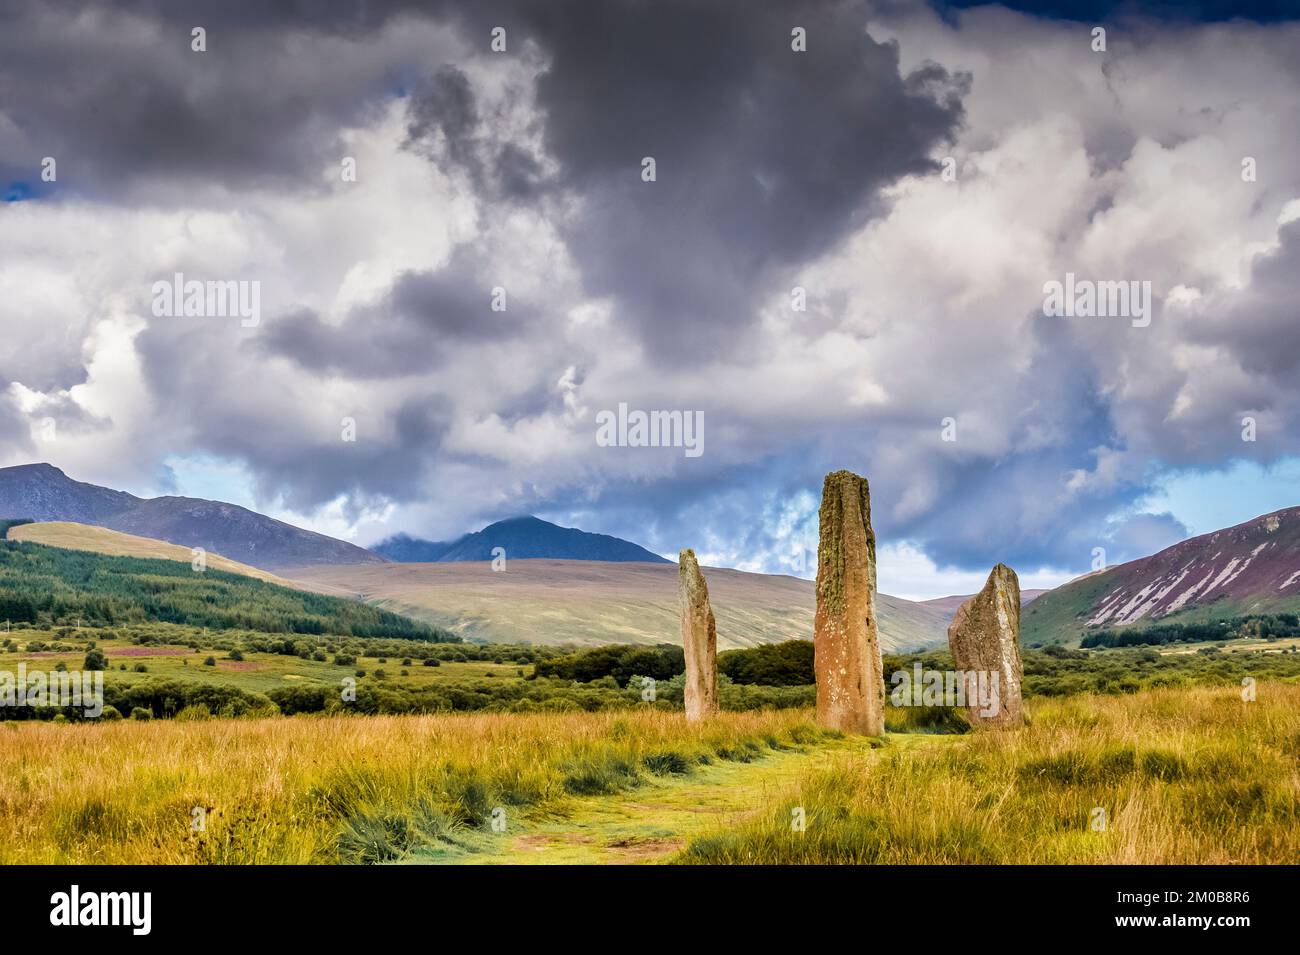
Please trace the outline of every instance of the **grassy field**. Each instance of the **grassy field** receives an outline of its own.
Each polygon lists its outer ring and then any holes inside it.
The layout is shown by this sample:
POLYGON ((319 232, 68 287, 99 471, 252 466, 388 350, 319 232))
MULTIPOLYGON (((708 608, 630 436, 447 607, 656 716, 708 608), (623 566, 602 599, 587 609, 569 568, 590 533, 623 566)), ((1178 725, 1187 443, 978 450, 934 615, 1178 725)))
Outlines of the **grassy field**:
POLYGON ((1243 702, 1239 689, 1223 688, 1152 690, 1125 696, 1079 696, 1031 703, 1032 725, 1019 731, 933 739, 933 746, 888 747, 881 752, 848 754, 806 774, 766 811, 741 824, 696 838, 677 860, 704 863, 1201 863, 1294 863, 1300 856, 1300 685, 1261 682, 1254 702, 1243 702), (799 805, 806 812, 806 831, 791 831, 791 809, 799 805))
POLYGON ((679 714, 645 710, 588 714, 480 714, 402 717, 329 717, 92 724, 26 723, 1 727, 0 862, 308 863, 373 862, 1004 863, 1292 863, 1300 850, 1300 685, 1261 681, 1255 702, 1244 702, 1235 688, 1196 687, 1030 701, 1031 725, 1018 731, 944 735, 890 733, 883 742, 819 733, 806 710, 725 713, 702 728, 688 727, 679 714), (494 809, 509 821, 506 833, 491 831, 494 809), (792 829, 792 809, 806 813, 805 832, 792 829), (196 806, 207 812, 204 831, 191 828, 196 806))
POLYGON ((37 722, 0 727, 0 832, 0 863, 368 863, 394 861, 416 851, 473 840, 487 829, 494 808, 524 819, 554 816, 576 797, 625 792, 651 778, 726 760, 751 760, 769 749, 808 744, 820 738, 803 711, 727 714, 703 728, 689 728, 679 715, 643 711, 623 714, 469 715, 422 717, 353 717, 61 725, 37 722), (194 831, 196 807, 206 815, 204 831, 194 831))

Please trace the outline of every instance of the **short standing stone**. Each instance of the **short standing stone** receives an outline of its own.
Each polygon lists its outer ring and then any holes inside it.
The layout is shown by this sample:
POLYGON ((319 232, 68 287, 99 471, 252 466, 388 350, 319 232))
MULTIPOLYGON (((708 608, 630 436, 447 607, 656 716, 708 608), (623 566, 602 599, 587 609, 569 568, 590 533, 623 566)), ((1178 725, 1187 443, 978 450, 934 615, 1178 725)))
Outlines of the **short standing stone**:
POLYGON ((716 629, 714 616, 711 610, 707 586, 692 549, 680 551, 679 561, 681 630, 685 657, 685 712, 688 721, 697 721, 716 714, 718 710, 716 663, 716 629))
POLYGON ((821 507, 814 639, 817 719, 821 725, 842 731, 875 736, 884 733, 884 687, 875 608, 876 571, 875 564, 875 538, 871 528, 869 488, 865 479, 848 471, 836 471, 825 478, 821 507))
POLYGON ((1019 648, 1021 603, 1018 577, 1012 569, 1000 563, 993 568, 983 589, 960 606, 948 630, 949 644, 956 668, 965 674, 966 708, 972 725, 1017 725, 1023 721, 1022 690, 1023 671, 1019 648), (971 690, 986 686, 983 701, 971 690))

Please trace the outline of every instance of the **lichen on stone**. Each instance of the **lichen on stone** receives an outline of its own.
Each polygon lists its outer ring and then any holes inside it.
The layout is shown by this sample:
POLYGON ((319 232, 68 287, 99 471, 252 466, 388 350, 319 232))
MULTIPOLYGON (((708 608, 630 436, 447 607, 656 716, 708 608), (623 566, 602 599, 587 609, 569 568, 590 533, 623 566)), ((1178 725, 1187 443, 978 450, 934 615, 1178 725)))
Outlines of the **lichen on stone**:
POLYGON ((876 587, 876 567, 875 540, 870 525, 870 506, 869 487, 866 479, 846 469, 827 474, 824 482, 822 503, 819 513, 819 540, 817 590, 827 610, 839 614, 844 610, 845 572, 844 539, 849 530, 846 526, 846 502, 856 500, 857 517, 864 534, 869 558, 868 563, 869 585, 874 594, 876 587))

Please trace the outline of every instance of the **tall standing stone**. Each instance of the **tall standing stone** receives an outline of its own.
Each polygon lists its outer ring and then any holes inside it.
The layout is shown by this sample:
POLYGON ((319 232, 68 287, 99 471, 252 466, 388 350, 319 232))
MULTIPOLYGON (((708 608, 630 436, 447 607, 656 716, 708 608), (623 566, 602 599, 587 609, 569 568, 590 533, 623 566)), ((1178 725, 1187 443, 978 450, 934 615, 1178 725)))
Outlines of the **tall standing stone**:
POLYGON ((1023 722, 1022 689, 1023 671, 1019 648, 1021 605, 1018 575, 1010 568, 1000 563, 993 568, 983 589, 960 606, 948 630, 948 641, 956 668, 967 674, 966 709, 972 725, 1015 725, 1023 722), (972 680, 983 680, 992 687, 992 675, 996 675, 996 706, 990 706, 972 699, 971 687, 979 685, 972 680))
POLYGON ((685 712, 688 721, 698 721, 718 713, 716 662, 716 629, 714 616, 711 610, 707 586, 692 549, 683 549, 679 555, 681 631, 685 658, 685 712))
POLYGON ((884 686, 875 607, 876 573, 875 537, 870 525, 870 500, 867 480, 843 469, 825 477, 821 507, 814 639, 817 719, 821 725, 847 732, 876 736, 884 733, 884 686))

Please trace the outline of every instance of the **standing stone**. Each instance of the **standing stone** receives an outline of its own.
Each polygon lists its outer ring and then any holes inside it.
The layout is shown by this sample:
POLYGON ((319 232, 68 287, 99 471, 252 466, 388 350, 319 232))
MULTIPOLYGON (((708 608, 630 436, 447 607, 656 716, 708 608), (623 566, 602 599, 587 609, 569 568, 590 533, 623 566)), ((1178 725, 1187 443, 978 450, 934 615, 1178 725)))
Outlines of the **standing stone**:
POLYGON ((716 662, 716 629, 714 616, 711 610, 707 586, 692 549, 684 549, 679 555, 681 629, 685 659, 685 685, 684 690, 686 719, 691 722, 698 721, 718 713, 716 662))
POLYGON ((821 725, 846 732, 877 736, 884 733, 884 685, 875 609, 876 567, 875 540, 871 525, 868 481, 844 469, 826 476, 821 506, 814 642, 817 720, 821 725))
POLYGON ((1016 725, 1022 722, 1022 687, 1023 671, 1019 648, 1021 604, 1018 577, 1010 567, 1000 563, 993 568, 983 589, 960 606, 948 630, 948 640, 956 669, 975 676, 966 678, 966 709, 972 725, 1016 725), (973 698, 971 690, 981 679, 991 688, 996 674, 996 706, 988 706, 973 698))

